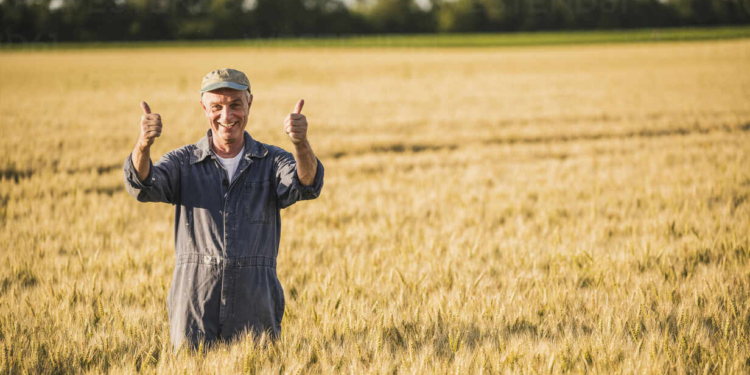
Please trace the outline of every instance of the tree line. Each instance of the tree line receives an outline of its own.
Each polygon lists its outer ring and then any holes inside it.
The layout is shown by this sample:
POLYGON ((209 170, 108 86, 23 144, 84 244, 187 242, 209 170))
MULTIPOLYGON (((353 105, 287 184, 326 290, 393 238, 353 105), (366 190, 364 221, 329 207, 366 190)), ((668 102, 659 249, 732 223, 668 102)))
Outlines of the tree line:
POLYGON ((556 30, 579 30, 750 24, 750 0, 423 0, 356 0, 351 5, 339 0, 0 0, 0 43, 68 41, 117 41, 222 39, 335 36, 371 34, 458 32, 500 32, 556 30))

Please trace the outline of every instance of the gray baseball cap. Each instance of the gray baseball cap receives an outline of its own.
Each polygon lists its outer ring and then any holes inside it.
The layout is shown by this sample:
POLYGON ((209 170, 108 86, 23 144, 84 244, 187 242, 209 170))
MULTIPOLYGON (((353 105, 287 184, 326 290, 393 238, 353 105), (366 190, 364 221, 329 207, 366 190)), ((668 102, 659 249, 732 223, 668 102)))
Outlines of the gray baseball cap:
POLYGON ((224 68, 209 72, 203 79, 200 92, 202 93, 224 88, 228 88, 238 90, 246 90, 250 93, 250 84, 248 79, 244 73, 234 69, 224 68))

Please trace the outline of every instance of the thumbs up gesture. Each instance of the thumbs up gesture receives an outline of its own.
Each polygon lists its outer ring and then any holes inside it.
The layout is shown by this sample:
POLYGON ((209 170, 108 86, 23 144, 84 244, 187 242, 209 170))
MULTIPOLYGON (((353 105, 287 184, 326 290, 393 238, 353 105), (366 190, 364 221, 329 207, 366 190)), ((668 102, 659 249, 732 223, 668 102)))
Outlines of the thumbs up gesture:
POLYGON ((293 112, 286 117, 284 121, 284 128, 293 144, 297 145, 307 141, 306 135, 308 124, 305 116, 300 113, 304 104, 304 100, 299 100, 293 112))
POLYGON ((149 105, 145 102, 141 102, 141 107, 143 111, 143 116, 141 117, 140 128, 140 134, 138 142, 138 147, 142 150, 149 148, 154 142, 155 138, 160 136, 162 129, 162 124, 160 114, 152 114, 149 105))

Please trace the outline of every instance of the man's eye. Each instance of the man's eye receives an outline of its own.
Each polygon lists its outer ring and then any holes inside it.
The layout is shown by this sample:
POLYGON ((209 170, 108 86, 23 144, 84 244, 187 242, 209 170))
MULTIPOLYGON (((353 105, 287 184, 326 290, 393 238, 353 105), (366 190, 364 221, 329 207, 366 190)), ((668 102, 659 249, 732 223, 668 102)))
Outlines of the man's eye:
POLYGON ((220 106, 212 106, 212 108, 211 106, 212 110, 219 110, 220 108, 220 106))
POLYGON ((232 109, 238 109, 240 108, 239 104, 233 104, 232 107, 232 109))

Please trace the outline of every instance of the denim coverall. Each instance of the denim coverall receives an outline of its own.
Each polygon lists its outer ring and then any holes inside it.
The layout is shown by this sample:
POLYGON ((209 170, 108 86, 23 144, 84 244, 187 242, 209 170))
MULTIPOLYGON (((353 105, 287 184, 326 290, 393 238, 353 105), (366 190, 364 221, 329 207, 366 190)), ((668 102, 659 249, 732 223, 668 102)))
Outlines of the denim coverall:
POLYGON ((141 202, 165 202, 175 205, 175 268, 167 302, 171 339, 176 351, 183 342, 193 347, 200 340, 212 341, 219 338, 229 339, 246 330, 253 330, 257 334, 267 330, 273 336, 280 335, 285 303, 283 291, 276 274, 276 264, 281 232, 280 210, 300 201, 319 197, 323 184, 324 169, 319 160, 312 186, 303 186, 297 177, 295 157, 282 149, 256 141, 246 132, 244 152, 232 182, 210 146, 211 129, 198 143, 179 148, 166 154, 151 168, 147 179, 141 183, 129 155, 124 164, 125 185, 129 194, 141 202))

